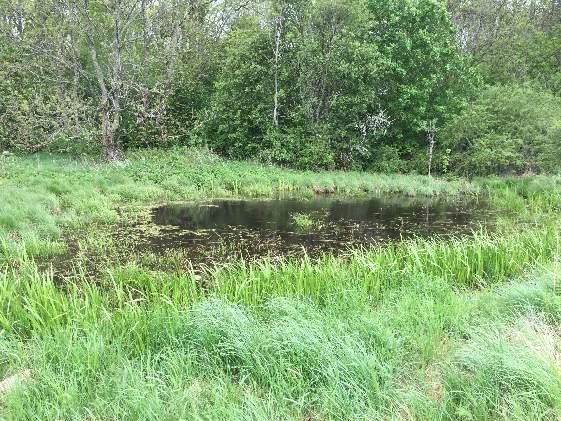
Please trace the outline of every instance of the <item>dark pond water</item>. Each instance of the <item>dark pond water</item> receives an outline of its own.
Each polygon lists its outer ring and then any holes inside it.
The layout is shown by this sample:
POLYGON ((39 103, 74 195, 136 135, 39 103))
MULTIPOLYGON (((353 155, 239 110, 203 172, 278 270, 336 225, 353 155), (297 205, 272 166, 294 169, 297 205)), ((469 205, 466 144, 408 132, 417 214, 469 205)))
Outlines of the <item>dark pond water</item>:
POLYGON ((495 219, 494 211, 483 201, 464 200, 455 202, 430 200, 421 200, 394 196, 382 198, 345 198, 324 196, 310 199, 293 198, 269 200, 219 200, 200 203, 173 204, 154 209, 152 213, 152 222, 159 229, 144 236, 145 246, 158 253, 173 249, 181 249, 193 261, 212 259, 219 255, 224 259, 242 257, 250 259, 265 256, 307 255, 314 257, 326 252, 337 253, 347 251, 350 247, 421 237, 469 235, 482 227, 492 229, 495 219), (303 227, 296 222, 297 217, 306 219, 309 226, 303 227))

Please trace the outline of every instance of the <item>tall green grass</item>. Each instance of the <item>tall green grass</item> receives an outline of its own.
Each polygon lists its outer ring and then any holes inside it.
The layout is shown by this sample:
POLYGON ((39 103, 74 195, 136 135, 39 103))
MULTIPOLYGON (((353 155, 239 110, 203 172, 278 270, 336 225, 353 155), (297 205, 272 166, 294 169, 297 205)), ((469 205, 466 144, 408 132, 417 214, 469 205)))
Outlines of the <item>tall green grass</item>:
MULTIPOLYGON (((5 271, 0 282, 0 378, 30 368, 34 376, 2 398, 0 417, 10 419, 376 419, 384 418, 445 419, 472 418, 476 419, 555 418, 561 416, 561 379, 557 365, 559 340, 555 325, 561 318, 561 298, 552 278, 559 275, 551 269, 514 283, 474 290, 458 290, 446 280, 421 275, 388 291, 374 304, 359 290, 347 290, 344 296, 328 295, 319 305, 304 297, 273 297, 257 305, 236 304, 218 296, 202 297, 195 301, 174 299, 145 285, 150 278, 157 285, 166 280, 146 277, 143 290, 130 288, 128 283, 115 280, 112 288, 103 285, 75 283, 59 289, 51 278, 29 265, 17 272, 5 271)), ((180 280, 170 279, 169 285, 180 280)))
POLYGON ((547 211, 554 212, 561 210, 561 176, 527 176, 523 177, 492 177, 475 179, 474 183, 488 193, 493 202, 503 210, 509 210, 512 212, 517 213, 525 210, 542 213, 547 211))
POLYGON ((536 177, 446 181, 415 176, 390 176, 340 172, 308 173, 222 160, 201 151, 178 149, 170 151, 131 152, 127 162, 118 166, 54 156, 0 157, 0 379, 31 368, 33 377, 0 397, 0 419, 160 419, 291 419, 300 420, 443 419, 561 419, 561 371, 560 367, 561 280, 559 226, 559 178, 536 177), (246 262, 204 272, 184 271, 174 255, 159 258, 146 255, 101 265, 94 280, 78 262, 73 272, 63 283, 33 260, 64 251, 63 230, 85 229, 84 244, 109 251, 103 259, 111 259, 118 244, 109 244, 97 234, 98 225, 113 224, 147 205, 162 201, 237 195, 266 195, 291 190, 311 193, 313 188, 343 192, 397 192, 409 195, 451 195, 488 193, 500 211, 512 210, 498 234, 475 233, 470 239, 417 240, 349 252, 346 256, 297 260, 246 262))
POLYGON ((155 302, 183 308, 210 297, 246 305, 258 305, 277 297, 297 297, 322 305, 352 294, 370 303, 377 303, 390 291, 415 283, 420 279, 438 280, 458 289, 481 288, 497 284, 521 275, 527 271, 546 266, 560 255, 559 232, 553 227, 513 234, 507 237, 482 235, 472 238, 442 241, 430 240, 414 240, 372 249, 356 250, 347 257, 326 257, 317 261, 305 260, 265 261, 254 263, 242 263, 200 274, 172 270, 165 272, 148 270, 133 262, 107 269, 98 280, 91 282, 77 267, 75 277, 58 286, 49 272, 43 273, 31 262, 19 268, 5 268, 0 280, 1 325, 6 331, 31 332, 54 323, 54 329, 71 314, 81 317, 88 317, 88 311, 71 311, 67 309, 85 297, 90 308, 119 307, 130 301, 155 302))
POLYGON ((522 274, 526 270, 548 264, 559 252, 559 233, 554 225, 548 228, 512 233, 507 236, 479 234, 471 238, 447 240, 415 240, 351 252, 347 259, 325 257, 317 263, 309 260, 276 262, 267 261, 255 264, 238 264, 215 273, 206 286, 209 292, 242 303, 258 303, 272 296, 298 296, 311 297, 319 303, 331 294, 342 294, 349 290, 357 290, 374 299, 380 298, 387 290, 423 277, 442 279, 457 287, 480 287, 500 282, 522 274))

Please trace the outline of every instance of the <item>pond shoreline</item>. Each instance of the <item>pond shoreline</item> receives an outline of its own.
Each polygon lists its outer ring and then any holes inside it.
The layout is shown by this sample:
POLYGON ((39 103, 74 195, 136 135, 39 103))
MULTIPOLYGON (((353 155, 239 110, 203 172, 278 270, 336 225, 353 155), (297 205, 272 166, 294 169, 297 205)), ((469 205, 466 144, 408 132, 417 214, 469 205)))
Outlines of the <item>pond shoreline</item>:
MULTIPOLYGON (((450 182, 415 176, 388 176, 354 173, 301 173, 205 157, 196 165, 190 158, 158 154, 148 163, 133 156, 125 167, 70 161, 64 158, 10 158, 0 191, 0 266, 0 380, 31 370, 33 375, 3 395, 0 418, 82 419, 105 416, 121 419, 139 408, 158 419, 196 418, 215 419, 225 414, 250 414, 257 418, 305 419, 311 412, 327 419, 389 418, 400 412, 421 419, 440 419, 468 412, 491 416, 505 412, 504 400, 539 418, 561 416, 561 377, 557 368, 561 311, 561 243, 560 239, 561 179, 557 177, 493 178, 450 182), (193 266, 191 256, 182 249, 159 252, 135 248, 138 239, 128 230, 131 225, 148 230, 149 237, 161 230, 152 223, 152 206, 186 200, 206 200, 212 197, 267 197, 280 191, 303 192, 314 201, 333 203, 327 214, 353 220, 354 209, 337 208, 337 196, 315 196, 312 189, 319 178, 350 193, 381 185, 385 194, 418 190, 417 198, 398 196, 396 204, 406 201, 422 210, 451 206, 458 200, 470 211, 470 197, 494 211, 493 232, 478 232, 462 238, 413 238, 385 245, 355 246, 340 256, 266 257, 252 261, 236 254, 238 242, 222 251, 233 258, 231 264, 193 266), (64 241, 77 257, 60 278, 49 267, 64 250, 64 241), (421 196, 437 198, 427 202, 421 196)), ((304 239, 332 222, 319 206, 280 209, 278 203, 259 199, 248 206, 263 203, 272 208, 269 213, 247 209, 240 216, 235 202, 229 202, 239 227, 246 219, 281 214, 279 226, 304 239)), ((204 223, 207 214, 221 213, 221 207, 202 207, 198 229, 221 229, 204 223)), ((382 215, 365 211, 361 217, 368 221, 382 215)), ((347 200, 371 200, 362 195, 347 200)))

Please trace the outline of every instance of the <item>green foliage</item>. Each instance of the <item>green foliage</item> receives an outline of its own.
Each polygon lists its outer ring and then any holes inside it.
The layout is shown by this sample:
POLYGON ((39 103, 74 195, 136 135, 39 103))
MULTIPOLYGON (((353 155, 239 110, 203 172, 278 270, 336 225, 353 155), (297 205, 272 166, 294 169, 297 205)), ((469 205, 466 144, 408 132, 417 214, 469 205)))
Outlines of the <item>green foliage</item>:
POLYGON ((437 140, 433 166, 436 172, 459 172, 465 175, 559 171, 561 125, 554 116, 560 111, 556 99, 561 91, 559 7, 537 2, 515 2, 506 9, 501 2, 477 0, 360 0, 351 2, 342 0, 271 0, 247 3, 237 0, 212 4, 205 0, 176 4, 168 0, 134 4, 129 14, 119 8, 107 8, 98 0, 83 4, 69 1, 51 2, 0 0, 0 23, 0 148, 23 152, 49 151, 93 155, 102 151, 101 108, 116 118, 109 127, 118 148, 187 146, 207 147, 224 156, 308 170, 335 169, 426 173, 427 166, 426 122, 436 122, 437 140), (109 98, 104 104, 91 50, 96 52, 109 98), (126 27, 118 50, 112 25, 126 27), (480 77, 491 86, 480 93, 480 77))
POLYGON ((445 121, 463 105, 465 99, 473 90, 477 83, 477 78, 462 56, 453 38, 454 30, 446 9, 447 1, 370 0, 369 5, 372 15, 371 34, 371 42, 377 45, 386 64, 382 69, 381 78, 378 84, 384 92, 379 102, 392 121, 385 139, 385 143, 398 148, 406 157, 412 150, 425 149, 423 125, 426 121, 435 120, 441 123, 445 121))
POLYGON ((383 145, 373 149, 372 154, 372 163, 370 169, 377 172, 386 173, 398 173, 403 171, 406 164, 401 158, 399 148, 394 146, 383 145))
POLYGON ((303 213, 293 213, 291 216, 291 220, 298 230, 302 231, 306 231, 310 229, 314 226, 314 220, 312 215, 303 213))
POLYGON ((100 148, 97 126, 87 111, 92 102, 88 99, 79 97, 87 88, 71 82, 73 76, 58 57, 48 54, 65 49, 61 44, 68 41, 69 29, 65 23, 57 26, 58 11, 51 16, 47 13, 43 15, 50 6, 33 2, 13 2, 4 0, 0 2, 0 15, 5 17, 0 23, 0 149, 8 149, 26 153, 44 150, 77 154, 98 152, 100 148))
POLYGON ((218 77, 211 103, 211 119, 205 131, 210 147, 228 156, 243 159, 257 157, 278 164, 289 164, 299 168, 313 169, 349 165, 366 152, 358 127, 375 107, 373 100, 374 78, 379 61, 375 45, 368 42, 366 32, 367 28, 366 11, 362 3, 332 2, 323 1, 316 4, 294 6, 284 11, 281 46, 282 52, 278 66, 271 62, 271 34, 257 22, 248 19, 238 22, 225 46, 226 61, 218 77), (278 79, 279 127, 273 127, 273 99, 275 71, 278 79))
POLYGON ((258 22, 250 20, 241 24, 235 29, 226 43, 225 50, 225 60, 215 86, 215 90, 212 100, 211 117, 205 131, 209 146, 218 152, 232 158, 251 158, 264 148, 264 139, 270 125, 271 91, 272 81, 269 67, 267 66, 269 50, 267 33, 261 29, 258 22))
POLYGON ((484 78, 487 83, 501 85, 535 83, 557 95, 561 92, 561 76, 558 57, 561 52, 561 28, 559 21, 561 10, 555 1, 540 1, 534 2, 514 1, 507 8, 499 1, 475 0, 460 1, 450 0, 449 7, 459 33, 462 37, 461 44, 466 54, 484 78))
POLYGON ((271 130, 266 139, 268 147, 259 153, 258 157, 261 161, 273 164, 301 169, 311 170, 332 169, 336 166, 335 161, 335 153, 330 149, 329 134, 318 128, 317 133, 312 133, 306 130, 298 129, 277 131, 271 130))
POLYGON ((528 86, 509 86, 487 87, 474 102, 445 126, 440 134, 441 143, 440 150, 451 148, 450 165, 452 169, 463 174, 478 174, 482 175, 533 172, 560 172, 561 147, 559 132, 561 125, 561 100, 547 92, 540 91, 528 86))
POLYGON ((260 6, 252 3, 240 8, 236 0, 212 6, 204 0, 178 5, 165 2, 149 3, 145 14, 136 3, 129 16, 144 16, 127 24, 128 14, 105 8, 99 1, 91 1, 87 10, 72 1, 55 4, 30 1, 24 5, 7 0, 0 3, 0 14, 15 17, 1 22, 0 141, 3 149, 98 154, 109 137, 113 138, 119 147, 206 146, 229 158, 250 159, 301 169, 378 169, 408 171, 421 165, 405 163, 424 149, 423 123, 429 120, 446 121, 473 87, 475 78, 465 63, 452 39, 453 31, 443 2, 428 1, 412 2, 323 0, 315 2, 271 0, 260 6), (124 32, 118 67, 112 46, 117 44, 112 32, 103 30, 111 22, 131 29, 124 32), (104 104, 92 56, 94 47, 110 100, 104 104), (111 136, 102 136, 100 111, 106 107, 114 124, 109 125, 111 136), (29 17, 27 25, 18 26, 19 12, 29 17), (91 22, 93 46, 83 34, 90 29, 86 22, 91 22), (382 162, 387 154, 392 155, 389 163, 382 162), (74 19, 88 13, 91 19, 74 19), (273 118, 276 101, 278 118, 273 118))
POLYGON ((406 169, 407 165, 399 162, 424 147, 422 123, 428 119, 444 120, 457 109, 474 80, 451 39, 452 29, 444 5, 431 2, 341 2, 322 1, 314 4, 296 3, 291 6, 280 6, 271 19, 282 19, 283 25, 280 34, 280 63, 273 62, 270 53, 274 29, 263 28, 256 22, 247 19, 238 23, 225 46, 225 63, 218 77, 211 107, 211 119, 204 134, 211 147, 228 156, 243 159, 257 157, 268 162, 307 169, 328 168, 347 168, 406 169), (279 125, 275 126, 272 118, 275 73, 278 81, 279 125), (384 155, 395 150, 400 154, 389 163, 383 163, 384 155))
POLYGON ((289 261, 282 264, 267 262, 256 264, 241 264, 216 273, 217 282, 209 289, 212 293, 236 302, 248 304, 258 304, 272 297, 285 296, 307 297, 323 304, 328 297, 357 289, 374 299, 382 297, 388 290, 407 284, 420 277, 441 280, 460 287, 475 287, 499 283, 522 274, 529 268, 546 264, 554 257, 558 246, 554 225, 543 230, 519 234, 499 235, 481 235, 471 239, 446 241, 418 240, 355 252, 346 263, 337 258, 327 257, 318 263, 289 261), (247 279, 243 284, 238 279, 247 279))
POLYGON ((370 117, 379 111, 379 104, 376 97, 376 90, 379 84, 376 76, 379 72, 384 60, 378 52, 378 46, 370 41, 368 34, 370 16, 365 2, 323 1, 307 11, 306 21, 309 28, 302 34, 297 32, 292 36, 297 39, 298 50, 293 52, 296 58, 292 64, 294 70, 287 71, 285 85, 292 86, 292 98, 287 98, 287 110, 289 114, 284 122, 284 126, 303 127, 306 137, 302 137, 301 143, 324 143, 333 157, 333 163, 340 168, 350 168, 355 165, 360 167, 368 156, 370 147, 369 126, 370 117), (297 74, 296 84, 290 81, 297 74))

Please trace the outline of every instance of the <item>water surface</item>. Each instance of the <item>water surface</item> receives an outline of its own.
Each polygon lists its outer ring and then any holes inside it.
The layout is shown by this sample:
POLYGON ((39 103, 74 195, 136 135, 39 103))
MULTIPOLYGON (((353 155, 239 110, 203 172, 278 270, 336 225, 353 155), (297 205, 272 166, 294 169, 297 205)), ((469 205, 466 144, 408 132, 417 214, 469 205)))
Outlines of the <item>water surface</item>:
POLYGON ((152 221, 159 231, 145 236, 146 247, 159 253, 172 249, 180 249, 194 261, 217 258, 224 259, 241 257, 249 259, 265 256, 286 256, 307 254, 312 257, 325 253, 339 254, 353 247, 371 245, 417 237, 425 238, 469 235, 483 227, 492 229, 495 215, 486 202, 464 199, 459 201, 427 200, 398 196, 355 198, 345 198, 333 196, 324 196, 309 199, 287 198, 267 200, 217 200, 195 203, 174 204, 160 207, 152 210, 152 221), (307 215, 313 222, 311 227, 303 229, 293 220, 296 214, 307 215))

